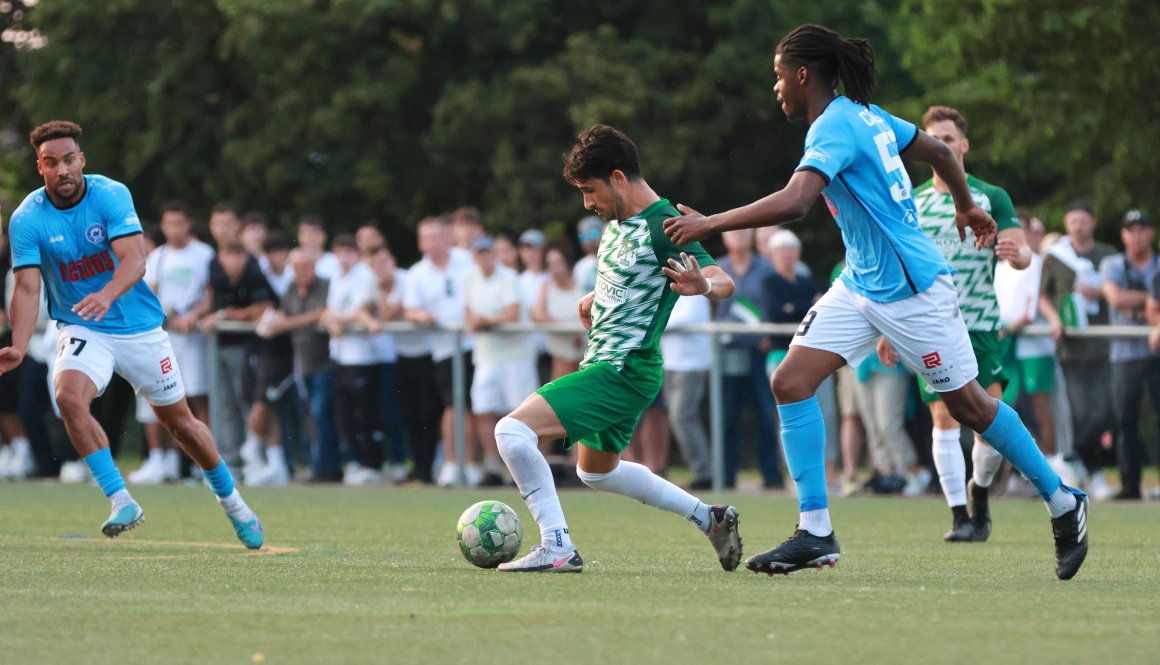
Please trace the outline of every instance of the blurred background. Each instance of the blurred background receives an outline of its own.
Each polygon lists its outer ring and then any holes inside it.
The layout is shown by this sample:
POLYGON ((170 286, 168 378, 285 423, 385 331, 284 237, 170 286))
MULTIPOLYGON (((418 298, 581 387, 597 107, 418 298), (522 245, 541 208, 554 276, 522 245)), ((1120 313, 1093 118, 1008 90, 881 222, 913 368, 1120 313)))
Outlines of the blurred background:
MULTIPOLYGON (((1160 10, 1150 1, 971 0, 963 2, 876 0, 741 0, 699 3, 493 0, 0 0, 0 200, 8 212, 40 184, 26 136, 32 126, 53 118, 73 119, 85 127, 86 172, 106 174, 129 185, 143 218, 155 220, 162 201, 182 197, 200 211, 225 198, 245 209, 262 209, 287 229, 302 213, 321 213, 333 234, 373 218, 398 239, 410 238, 418 218, 468 204, 482 208, 489 231, 538 227, 560 234, 582 216, 579 198, 560 177, 563 153, 579 130, 597 121, 619 126, 641 146, 645 175, 662 195, 710 213, 751 201, 784 185, 800 157, 805 126, 787 124, 772 96, 772 58, 777 41, 800 22, 820 22, 846 35, 869 37, 877 51, 879 79, 875 102, 914 122, 929 104, 952 104, 967 113, 972 143, 967 166, 977 176, 1000 185, 1058 230, 1065 201, 1089 196, 1102 218, 1114 219, 1133 207, 1156 212, 1160 194, 1152 179, 1160 167, 1160 52, 1149 40, 1160 31, 1160 10)), ((806 222, 795 225, 805 244, 804 261, 823 271, 842 257, 835 226, 820 204, 806 222)), ((1114 241, 1116 225, 1104 224, 1097 236, 1114 241)), ((412 241, 394 243, 409 262, 412 241)))

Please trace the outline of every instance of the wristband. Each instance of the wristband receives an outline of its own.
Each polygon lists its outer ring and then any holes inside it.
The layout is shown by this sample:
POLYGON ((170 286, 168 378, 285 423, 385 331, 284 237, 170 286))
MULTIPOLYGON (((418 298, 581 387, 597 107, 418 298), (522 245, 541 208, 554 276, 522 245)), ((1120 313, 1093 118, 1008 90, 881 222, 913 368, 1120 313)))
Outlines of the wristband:
POLYGON ((707 288, 705 292, 699 295, 707 296, 711 294, 713 288, 713 284, 711 279, 706 278, 707 282, 707 288))

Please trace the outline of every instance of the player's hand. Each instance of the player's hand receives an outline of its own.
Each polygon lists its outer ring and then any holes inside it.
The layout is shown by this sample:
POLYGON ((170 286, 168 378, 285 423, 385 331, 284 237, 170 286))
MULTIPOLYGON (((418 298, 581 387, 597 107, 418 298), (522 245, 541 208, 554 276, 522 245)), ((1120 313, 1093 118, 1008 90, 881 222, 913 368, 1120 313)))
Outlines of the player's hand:
POLYGON ((17 368, 24 359, 25 353, 11 346, 0 349, 0 375, 7 373, 17 368))
POLYGON ((962 242, 966 240, 966 229, 970 228, 974 233, 976 240, 975 245, 976 249, 982 249, 991 245, 994 240, 997 230, 996 222, 990 215, 977 206, 972 206, 969 210, 956 212, 955 221, 962 242))
POLYGON ((72 311, 82 318, 85 321, 90 321, 99 322, 109 310, 114 299, 110 296, 106 294, 102 290, 86 296, 72 307, 72 311))
POLYGON ((592 319, 591 312, 595 298, 595 292, 593 291, 582 297, 578 302, 578 311, 579 319, 583 326, 586 330, 590 329, 592 325, 592 319))
POLYGON ((896 367, 900 359, 898 354, 893 348, 890 342, 884 337, 880 337, 877 346, 877 355, 880 362, 885 366, 889 368, 896 367))
POLYGON ((1061 320, 1055 320, 1050 322, 1051 334, 1052 339, 1058 342, 1064 337, 1064 327, 1061 320))
POLYGON ((662 272, 673 281, 669 286, 673 291, 683 296, 707 295, 713 284, 703 273, 695 257, 682 251, 680 255, 681 262, 670 258, 666 267, 662 267, 662 272))
POLYGON ((998 259, 1007 261, 1013 264, 1018 262, 1020 258, 1020 249, 1018 244, 1009 237, 996 239, 994 252, 998 259))
POLYGON ((679 203, 676 207, 682 214, 682 216, 665 219, 663 226, 664 231, 675 244, 682 245, 702 240, 712 234, 705 216, 693 209, 679 203))

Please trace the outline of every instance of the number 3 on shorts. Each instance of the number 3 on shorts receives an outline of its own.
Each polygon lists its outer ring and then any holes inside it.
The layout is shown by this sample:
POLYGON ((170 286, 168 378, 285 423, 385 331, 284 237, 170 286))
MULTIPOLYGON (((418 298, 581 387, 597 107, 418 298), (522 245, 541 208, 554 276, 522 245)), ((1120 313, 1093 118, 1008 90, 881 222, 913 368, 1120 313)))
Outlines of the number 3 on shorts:
POLYGON ((817 315, 816 310, 810 310, 805 317, 795 334, 795 336, 805 336, 817 315))

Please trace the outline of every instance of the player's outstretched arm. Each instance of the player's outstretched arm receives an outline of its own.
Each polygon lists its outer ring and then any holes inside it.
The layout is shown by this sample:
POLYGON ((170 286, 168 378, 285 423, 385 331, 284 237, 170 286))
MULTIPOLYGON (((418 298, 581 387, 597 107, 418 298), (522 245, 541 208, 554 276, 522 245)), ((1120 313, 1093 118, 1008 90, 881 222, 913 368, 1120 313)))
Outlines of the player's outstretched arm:
POLYGON ((712 234, 737 229, 752 228, 782 224, 799 219, 807 214, 826 184, 825 178, 813 171, 803 170, 795 173, 783 189, 750 204, 725 212, 707 216, 683 205, 676 206, 684 215, 668 219, 664 223, 665 233, 677 244, 682 245, 702 240, 712 234))
POLYGON ((14 272, 15 285, 9 310, 10 321, 12 328, 12 346, 0 349, 0 374, 7 373, 19 366, 27 352, 31 338, 34 333, 39 310, 41 281, 39 268, 27 267, 14 272))
POLYGON ((993 218, 976 204, 971 196, 963 167, 946 145, 922 131, 918 131, 915 138, 902 154, 905 159, 922 161, 930 165, 949 189, 956 206, 956 225, 959 229, 960 239, 965 241, 965 230, 970 227, 976 236, 976 248, 980 249, 991 245, 995 238, 997 226, 993 218))
POLYGON ((114 239, 110 244, 118 260, 118 264, 111 279, 102 289, 86 296, 72 307, 72 311, 86 321, 100 321, 109 310, 114 302, 144 277, 146 257, 145 245, 142 235, 138 233, 114 239))

